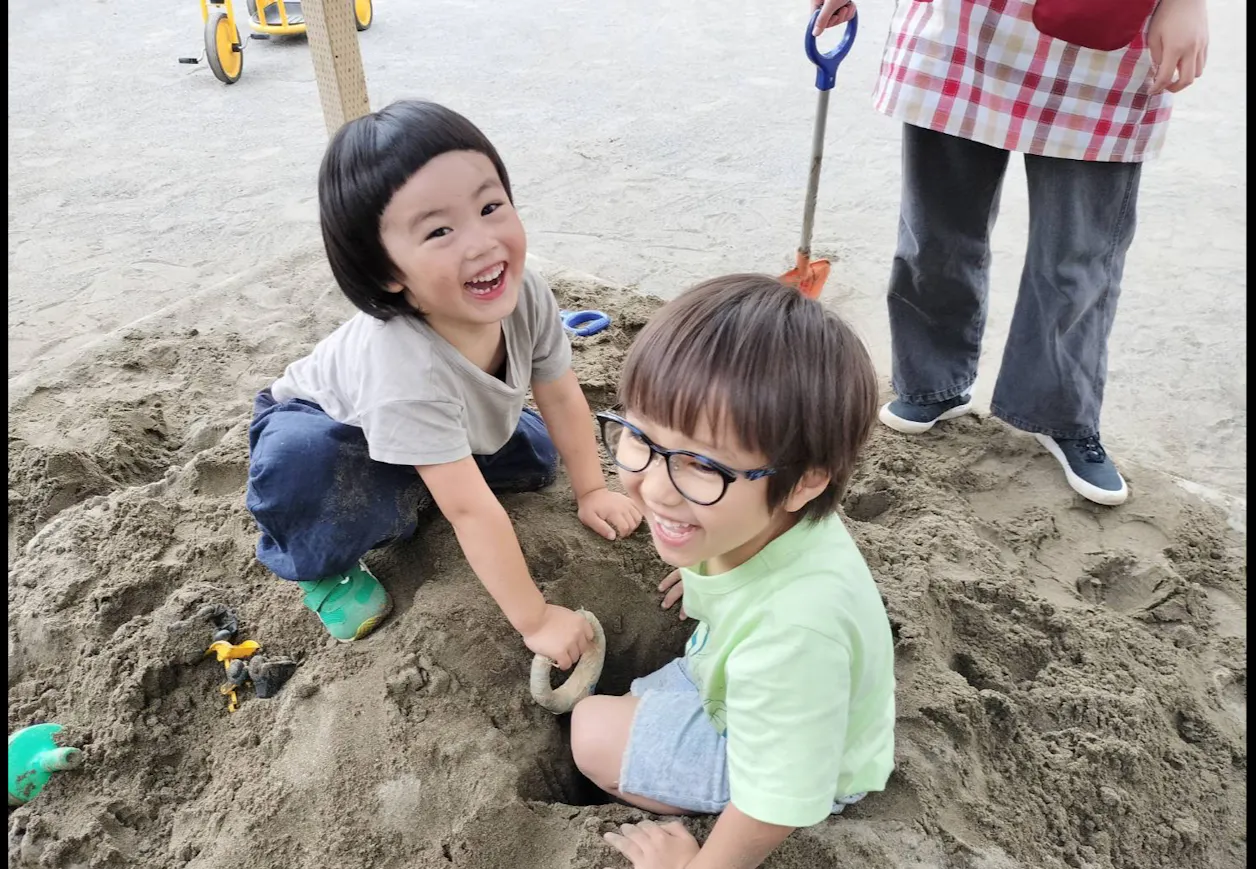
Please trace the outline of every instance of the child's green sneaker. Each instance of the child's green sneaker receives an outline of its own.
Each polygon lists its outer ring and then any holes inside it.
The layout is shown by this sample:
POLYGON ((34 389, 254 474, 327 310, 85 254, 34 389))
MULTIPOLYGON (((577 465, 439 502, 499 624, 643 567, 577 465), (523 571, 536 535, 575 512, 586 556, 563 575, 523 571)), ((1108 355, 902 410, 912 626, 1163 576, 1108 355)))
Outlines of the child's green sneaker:
POLYGON ((357 566, 344 573, 317 580, 297 583, 304 590, 303 605, 317 614, 331 636, 342 642, 351 642, 367 635, 391 612, 393 604, 389 594, 363 563, 359 562, 357 566))

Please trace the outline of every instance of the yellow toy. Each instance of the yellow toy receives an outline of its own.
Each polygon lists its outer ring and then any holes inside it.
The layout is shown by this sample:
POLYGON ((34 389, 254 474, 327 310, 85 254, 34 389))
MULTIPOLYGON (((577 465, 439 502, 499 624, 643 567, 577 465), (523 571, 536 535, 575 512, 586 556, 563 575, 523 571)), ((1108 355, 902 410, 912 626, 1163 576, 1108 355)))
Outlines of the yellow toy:
MULTIPOLYGON (((232 0, 200 0, 203 21, 206 57, 215 77, 227 84, 233 84, 241 77, 243 66, 243 46, 234 14, 232 0)), ((273 35, 292 36, 306 33, 306 25, 300 2, 296 0, 246 0, 253 38, 266 39, 273 35)), ((373 21, 373 0, 341 0, 352 4, 357 31, 366 31, 373 21)), ((180 62, 197 63, 194 58, 180 58, 180 62)))
MULTIPOLYGON (((206 652, 207 655, 213 653, 230 675, 231 669, 231 661, 239 659, 248 659, 262 648, 257 642, 249 640, 237 645, 225 640, 220 640, 212 643, 206 652)), ((220 693, 228 699, 227 712, 235 712, 238 708, 238 697, 237 693, 238 683, 231 681, 219 687, 220 693)))

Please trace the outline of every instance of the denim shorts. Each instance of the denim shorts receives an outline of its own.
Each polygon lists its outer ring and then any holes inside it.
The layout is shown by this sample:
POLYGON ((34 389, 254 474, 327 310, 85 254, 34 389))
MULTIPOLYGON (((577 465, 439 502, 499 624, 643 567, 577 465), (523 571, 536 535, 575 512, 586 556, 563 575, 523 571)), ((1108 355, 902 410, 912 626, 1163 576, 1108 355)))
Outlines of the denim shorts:
MULTIPOLYGON (((639 698, 620 774, 619 790, 684 810, 704 814, 718 814, 729 804, 730 796, 726 755, 727 738, 718 732, 704 711, 699 691, 682 657, 675 659, 660 669, 631 683, 630 694, 639 698)), ((840 814, 846 806, 859 801, 865 793, 835 799, 832 814, 840 814)))

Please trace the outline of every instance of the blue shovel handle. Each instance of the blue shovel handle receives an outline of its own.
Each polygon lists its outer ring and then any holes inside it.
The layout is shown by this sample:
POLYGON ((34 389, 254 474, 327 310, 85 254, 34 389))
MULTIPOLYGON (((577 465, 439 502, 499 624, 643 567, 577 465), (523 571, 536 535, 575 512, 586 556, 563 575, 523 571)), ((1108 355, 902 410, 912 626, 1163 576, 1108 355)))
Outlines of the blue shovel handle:
POLYGON ((599 333, 608 327, 611 322, 611 318, 603 312, 594 310, 568 311, 559 311, 564 329, 580 337, 587 337, 599 333))
POLYGON ((858 19, 857 13, 846 23, 842 36, 837 46, 828 53, 819 51, 813 31, 821 10, 817 9, 811 17, 807 27, 804 45, 807 56, 817 67, 816 86, 818 90, 827 91, 834 87, 838 67, 850 51, 856 36, 858 19))

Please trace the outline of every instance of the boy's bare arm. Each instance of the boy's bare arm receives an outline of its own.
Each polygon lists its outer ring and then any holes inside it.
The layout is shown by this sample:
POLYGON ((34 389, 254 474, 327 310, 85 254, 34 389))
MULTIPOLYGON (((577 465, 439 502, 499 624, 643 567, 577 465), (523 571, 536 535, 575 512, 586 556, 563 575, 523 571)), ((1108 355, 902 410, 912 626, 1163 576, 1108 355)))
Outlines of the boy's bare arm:
POLYGON ((721 814, 705 843, 701 847, 679 821, 661 825, 648 821, 633 825, 623 825, 620 833, 608 833, 605 837, 608 842, 630 860, 634 869, 756 869, 796 828, 763 823, 745 814, 730 803, 721 814))
POLYGON ((769 824, 757 820, 739 811, 734 804, 729 803, 716 823, 698 855, 688 865, 687 869, 756 869, 796 828, 769 824))
POLYGON ((579 506, 581 520, 595 531, 611 539, 628 535, 639 525, 642 517, 636 506, 625 496, 609 491, 601 468, 590 410, 574 372, 570 369, 552 382, 532 382, 532 389, 537 405, 567 471, 579 506))
POLYGON ((416 468, 440 510, 453 527, 463 552, 478 578, 531 650, 549 657, 566 670, 591 646, 592 628, 582 616, 562 607, 548 605, 531 577, 509 517, 489 487, 473 458, 467 457, 459 461, 416 468))
POLYGON ((569 475, 574 493, 577 499, 595 490, 607 487, 601 468, 590 418, 590 410, 574 372, 570 368, 554 381, 544 382, 534 381, 531 385, 535 400, 569 475))

